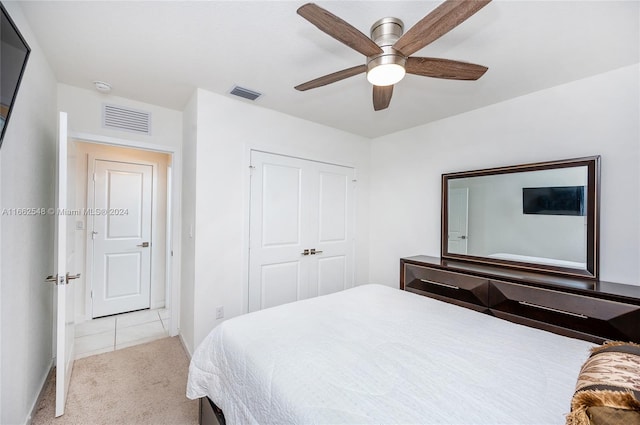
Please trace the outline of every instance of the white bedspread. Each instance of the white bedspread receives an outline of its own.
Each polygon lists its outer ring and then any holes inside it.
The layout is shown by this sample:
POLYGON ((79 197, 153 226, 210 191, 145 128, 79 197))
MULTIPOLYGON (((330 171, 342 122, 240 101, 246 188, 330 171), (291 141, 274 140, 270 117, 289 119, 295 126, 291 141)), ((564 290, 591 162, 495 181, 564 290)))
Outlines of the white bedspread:
POLYGON ((425 297, 379 285, 365 285, 338 293, 275 307, 228 320, 216 327, 195 351, 191 362, 187 390, 188 398, 210 397, 223 411, 228 424, 312 424, 316 423, 349 424, 564 424, 580 368, 593 344, 518 325, 480 313, 425 297))

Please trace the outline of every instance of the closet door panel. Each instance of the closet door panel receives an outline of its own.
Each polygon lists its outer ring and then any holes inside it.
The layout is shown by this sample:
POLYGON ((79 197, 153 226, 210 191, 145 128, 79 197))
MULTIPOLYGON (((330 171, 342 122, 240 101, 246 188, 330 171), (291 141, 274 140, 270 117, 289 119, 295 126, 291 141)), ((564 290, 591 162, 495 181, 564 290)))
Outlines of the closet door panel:
POLYGON ((251 166, 249 281, 249 312, 293 301, 330 293, 353 286, 354 262, 354 218, 353 213, 355 173, 352 168, 263 152, 251 151, 251 166))

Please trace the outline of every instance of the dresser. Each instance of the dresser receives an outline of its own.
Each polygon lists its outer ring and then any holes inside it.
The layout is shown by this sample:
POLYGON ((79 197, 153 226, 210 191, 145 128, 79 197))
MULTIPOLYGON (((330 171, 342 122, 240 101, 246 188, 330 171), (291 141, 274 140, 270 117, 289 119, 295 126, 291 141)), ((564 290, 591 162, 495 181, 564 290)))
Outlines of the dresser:
POLYGON ((640 286, 625 285, 607 282, 555 276, 542 273, 522 271, 495 266, 481 265, 426 256, 414 256, 400 259, 400 289, 454 304, 517 323, 600 344, 607 340, 619 340, 640 343, 640 286))

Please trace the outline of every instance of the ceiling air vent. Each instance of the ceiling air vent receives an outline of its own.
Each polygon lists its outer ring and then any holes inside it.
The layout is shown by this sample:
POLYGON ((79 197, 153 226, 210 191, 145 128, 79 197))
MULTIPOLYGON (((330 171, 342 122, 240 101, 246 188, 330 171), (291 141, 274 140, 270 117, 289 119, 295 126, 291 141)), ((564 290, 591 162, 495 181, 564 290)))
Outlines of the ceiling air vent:
POLYGON ((150 135, 151 133, 151 115, 149 112, 127 108, 120 106, 105 104, 103 106, 103 128, 115 129, 150 135))
POLYGON ((244 98, 249 100, 254 101, 263 94, 238 86, 234 86, 232 90, 231 89, 230 94, 244 98))

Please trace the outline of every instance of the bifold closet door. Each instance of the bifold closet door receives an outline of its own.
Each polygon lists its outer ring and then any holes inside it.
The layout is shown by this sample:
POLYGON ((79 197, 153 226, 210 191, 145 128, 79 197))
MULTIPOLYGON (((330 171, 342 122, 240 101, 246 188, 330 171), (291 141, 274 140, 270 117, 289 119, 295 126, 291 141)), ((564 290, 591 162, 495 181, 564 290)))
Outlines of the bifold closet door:
POLYGON ((256 151, 251 152, 251 164, 249 287, 249 311, 254 311, 302 299, 330 293, 353 286, 354 240, 353 194, 355 173, 353 168, 256 151))

